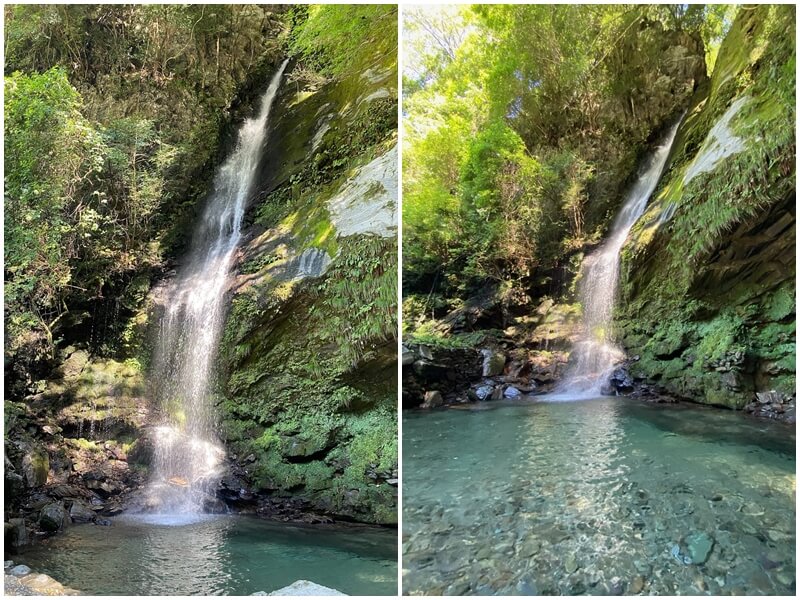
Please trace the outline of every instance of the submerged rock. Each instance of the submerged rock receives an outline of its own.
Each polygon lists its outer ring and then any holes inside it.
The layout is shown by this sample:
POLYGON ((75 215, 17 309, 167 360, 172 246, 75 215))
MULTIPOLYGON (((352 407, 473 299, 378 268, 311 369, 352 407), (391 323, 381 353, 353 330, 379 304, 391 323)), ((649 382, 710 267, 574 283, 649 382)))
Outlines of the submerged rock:
POLYGON ((686 554, 691 560, 693 564, 700 565, 705 563, 710 555, 715 543, 715 539, 705 532, 699 532, 688 535, 685 539, 687 549, 686 554))

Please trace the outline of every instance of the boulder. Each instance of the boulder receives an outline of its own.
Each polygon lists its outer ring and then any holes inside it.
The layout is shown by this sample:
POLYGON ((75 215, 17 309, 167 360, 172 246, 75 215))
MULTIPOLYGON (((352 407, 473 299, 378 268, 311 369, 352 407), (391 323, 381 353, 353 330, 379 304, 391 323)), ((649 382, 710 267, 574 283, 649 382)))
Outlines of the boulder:
POLYGON ((6 470, 4 474, 4 486, 6 502, 8 504, 11 499, 20 497, 24 493, 25 487, 25 478, 21 475, 12 471, 6 470))
POLYGON ((413 364, 415 359, 415 354, 404 345, 402 347, 402 366, 409 366, 413 364))
POLYGON ((29 539, 28 531, 24 518, 11 518, 8 523, 11 527, 10 536, 10 542, 13 547, 20 547, 28 544, 30 540, 29 539))
POLYGON ((765 392, 757 392, 756 395, 757 399, 760 404, 769 404, 780 403, 782 399, 781 394, 773 390, 765 392))
POLYGON ((628 393, 632 391, 634 386, 633 380, 626 367, 618 367, 613 371, 608 384, 615 390, 621 393, 628 393))
POLYGON ((513 386, 508 386, 503 393, 504 397, 511 399, 519 398, 523 394, 520 390, 513 386))
POLYGON ((89 360, 89 355, 87 351, 83 350, 78 350, 71 353, 67 359, 62 364, 60 368, 61 373, 64 379, 68 380, 72 380, 77 378, 83 370, 89 360))
POLYGON ((448 367, 425 360, 420 359, 413 363, 413 368, 415 373, 423 380, 432 381, 443 380, 447 378, 449 370, 448 367))
POLYGON ((494 388, 489 385, 482 385, 475 389, 475 394, 479 401, 483 401, 490 400, 494 388))
POLYGON ((490 377, 502 374, 506 360, 506 356, 503 354, 490 349, 484 349, 480 351, 483 356, 482 371, 482 377, 490 377))
POLYGON ((94 521, 96 517, 95 512, 81 500, 73 499, 69 512, 72 522, 77 523, 89 523, 94 521))
POLYGON ((202 500, 202 507, 205 512, 215 514, 224 514, 228 512, 227 505, 220 499, 210 495, 205 495, 202 500))
POLYGON ((48 504, 41 509, 39 516, 39 524, 43 530, 50 532, 55 532, 61 530, 68 522, 68 514, 64 506, 63 502, 59 501, 48 504))
POLYGON ((111 479, 109 479, 102 475, 97 473, 90 473, 85 476, 85 484, 88 489, 96 491, 102 496, 107 498, 123 491, 124 488, 121 482, 111 479))
POLYGON ((34 488, 44 485, 47 481, 50 466, 47 452, 39 448, 34 448, 26 452, 22 461, 22 471, 28 487, 34 488))
POLYGON ((424 397, 424 401, 421 407, 427 409, 436 408, 442 406, 444 402, 442 395, 439 391, 433 390, 425 393, 424 397))

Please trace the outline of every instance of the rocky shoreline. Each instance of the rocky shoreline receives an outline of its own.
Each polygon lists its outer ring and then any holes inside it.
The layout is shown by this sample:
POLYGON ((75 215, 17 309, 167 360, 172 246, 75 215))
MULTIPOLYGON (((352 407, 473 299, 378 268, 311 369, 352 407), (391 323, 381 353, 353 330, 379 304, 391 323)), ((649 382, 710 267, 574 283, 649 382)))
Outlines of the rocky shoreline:
MULTIPOLYGON (((403 377, 403 409, 434 409, 442 407, 454 407, 482 402, 535 397, 552 392, 566 368, 569 352, 559 350, 539 351, 517 348, 510 339, 480 348, 449 348, 415 342, 404 342, 402 355, 403 377)), ((605 395, 628 397, 651 403, 675 403, 700 404, 689 398, 678 398, 656 383, 636 374, 636 356, 619 365, 613 373, 604 390, 605 395)), ((743 413, 757 418, 768 419, 794 425, 796 420, 795 397, 771 390, 754 392, 752 400, 742 409, 743 413)))
POLYGON ((4 564, 4 596, 51 596, 80 595, 79 591, 66 587, 48 575, 35 572, 25 564, 16 564, 8 559, 4 564))

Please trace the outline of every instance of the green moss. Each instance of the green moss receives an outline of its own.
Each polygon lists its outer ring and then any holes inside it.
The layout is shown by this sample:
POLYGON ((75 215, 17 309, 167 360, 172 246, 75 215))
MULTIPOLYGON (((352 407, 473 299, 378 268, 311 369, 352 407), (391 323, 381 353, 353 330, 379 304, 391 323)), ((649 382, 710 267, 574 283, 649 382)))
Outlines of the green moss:
POLYGON ((795 313, 796 300, 795 299, 794 287, 791 283, 787 283, 769 297, 765 307, 764 317, 772 321, 779 321, 795 313))
POLYGON ((306 90, 275 119, 271 148, 280 148, 265 158, 274 167, 265 186, 270 190, 255 206, 255 223, 267 228, 260 255, 251 256, 240 271, 256 275, 235 295, 226 321, 219 352, 222 430, 228 447, 241 456, 256 456, 251 468, 255 484, 277 495, 303 498, 319 509, 364 521, 396 523, 396 490, 384 482, 397 465, 397 431, 394 339, 397 325, 397 240, 366 236, 338 238, 326 205, 358 167, 367 163, 396 141, 396 71, 391 71, 394 57, 376 53, 356 72, 313 90, 306 90), (323 278, 288 280, 279 274, 282 261, 309 248, 323 249, 333 260, 323 278), (365 70, 381 68, 387 60, 390 70, 380 82, 367 81, 360 76, 365 70), (390 88, 388 98, 358 102, 384 86, 390 88))

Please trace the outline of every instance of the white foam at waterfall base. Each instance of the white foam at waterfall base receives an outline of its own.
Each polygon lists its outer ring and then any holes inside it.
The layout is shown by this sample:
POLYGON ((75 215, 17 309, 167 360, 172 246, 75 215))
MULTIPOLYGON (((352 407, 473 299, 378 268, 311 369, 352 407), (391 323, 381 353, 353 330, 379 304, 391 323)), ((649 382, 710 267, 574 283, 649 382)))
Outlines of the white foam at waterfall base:
POLYGON ((664 144, 658 148, 628 194, 621 210, 614 222, 610 234, 600 247, 585 258, 582 266, 578 285, 582 314, 582 328, 579 341, 575 343, 570 353, 568 368, 564 378, 553 393, 541 399, 552 401, 567 401, 599 397, 617 365, 624 359, 624 352, 615 343, 612 334, 613 313, 618 290, 620 252, 633 225, 642 215, 663 171, 678 125, 676 124, 670 131, 664 144))
POLYGON ((231 270, 241 238, 241 226, 265 143, 269 116, 287 61, 275 73, 262 99, 258 114, 240 126, 236 147, 216 173, 213 190, 192 239, 191 248, 184 266, 168 289, 154 360, 154 382, 164 415, 164 422, 153 430, 154 454, 151 479, 148 489, 147 507, 154 513, 162 515, 194 515, 205 512, 207 506, 217 504, 215 493, 225 452, 216 435, 216 418, 212 396, 214 365, 226 311, 225 299, 231 270))

